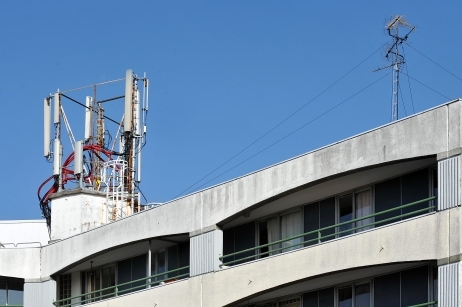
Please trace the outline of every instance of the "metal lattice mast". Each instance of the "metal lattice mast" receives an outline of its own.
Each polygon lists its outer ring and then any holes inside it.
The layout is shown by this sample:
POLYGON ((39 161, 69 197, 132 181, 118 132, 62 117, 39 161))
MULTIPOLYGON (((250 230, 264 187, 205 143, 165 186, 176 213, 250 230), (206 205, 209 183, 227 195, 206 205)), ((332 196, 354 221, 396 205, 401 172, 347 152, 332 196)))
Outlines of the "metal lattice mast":
POLYGON ((402 15, 397 15, 388 23, 386 27, 389 36, 393 37, 393 43, 387 50, 385 57, 393 62, 389 65, 375 70, 373 72, 392 67, 392 95, 391 116, 391 120, 394 121, 398 120, 399 116, 398 112, 399 108, 399 78, 401 66, 405 63, 405 59, 403 55, 399 53, 399 46, 405 41, 406 41, 410 33, 415 30, 415 27, 410 26, 402 15), (401 27, 410 28, 410 31, 403 37, 399 37, 399 28, 401 27))

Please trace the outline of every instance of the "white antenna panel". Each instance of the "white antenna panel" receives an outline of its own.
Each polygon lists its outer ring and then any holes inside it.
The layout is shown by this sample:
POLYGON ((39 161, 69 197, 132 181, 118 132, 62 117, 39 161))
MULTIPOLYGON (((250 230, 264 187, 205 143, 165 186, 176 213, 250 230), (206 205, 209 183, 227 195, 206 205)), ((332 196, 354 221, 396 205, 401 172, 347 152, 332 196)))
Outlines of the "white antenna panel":
POLYGON ((54 152, 53 171, 53 175, 58 176, 56 175, 60 175, 61 163, 61 144, 59 139, 54 139, 54 152))
POLYGON ((92 97, 88 96, 86 98, 85 123, 85 129, 84 140, 87 141, 90 139, 91 133, 91 123, 92 101, 92 97))
POLYGON ((139 99, 140 95, 140 93, 137 89, 135 98, 136 100, 134 106, 134 133, 136 136, 140 136, 141 135, 140 124, 141 126, 140 111, 140 103, 139 99))
POLYGON ((47 97, 44 100, 44 156, 49 158, 50 154, 50 143, 51 123, 51 108, 50 101, 47 97))
POLYGON ((56 124, 60 123, 60 97, 59 92, 58 92, 54 94, 54 123, 56 124))
POLYGON ((132 126, 132 106, 133 84, 133 72, 130 68, 126 71, 125 88, 125 98, 124 119, 124 131, 127 132, 131 132, 132 126))
POLYGON ((74 174, 82 174, 83 172, 83 142, 81 141, 77 141, 76 143, 75 141, 74 158, 74 174))

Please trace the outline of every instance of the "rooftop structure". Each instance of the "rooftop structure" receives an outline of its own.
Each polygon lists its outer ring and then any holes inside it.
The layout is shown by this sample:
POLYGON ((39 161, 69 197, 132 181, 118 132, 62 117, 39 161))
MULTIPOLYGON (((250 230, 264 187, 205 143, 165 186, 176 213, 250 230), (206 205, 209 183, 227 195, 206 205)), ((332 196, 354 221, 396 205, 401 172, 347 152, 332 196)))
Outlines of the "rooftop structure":
MULTIPOLYGON (((55 190, 49 196, 51 207, 51 242, 47 245, 32 247, 0 247, 0 305, 47 306, 77 306, 88 304, 95 306, 267 306, 302 307, 461 306, 461 235, 460 156, 462 152, 462 100, 459 99, 321 148, 255 172, 156 206, 132 211, 126 215, 108 220, 106 206, 113 198, 95 188, 93 181, 77 180, 83 184, 71 189, 55 190)), ((108 183, 106 191, 113 192, 108 183)))

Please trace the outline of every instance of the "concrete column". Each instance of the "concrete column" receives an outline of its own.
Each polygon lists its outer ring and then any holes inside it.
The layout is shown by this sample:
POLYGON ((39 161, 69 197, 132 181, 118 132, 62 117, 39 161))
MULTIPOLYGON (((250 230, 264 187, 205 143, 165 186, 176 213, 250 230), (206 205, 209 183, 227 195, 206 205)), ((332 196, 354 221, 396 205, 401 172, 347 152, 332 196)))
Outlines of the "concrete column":
POLYGON ((459 303, 460 281, 460 268, 461 270, 460 262, 450 263, 451 264, 442 265, 438 267, 438 307, 458 307, 462 305, 459 303))
POLYGON ((221 261, 219 259, 223 253, 223 232, 218 226, 212 226, 190 234, 190 277, 195 276, 211 272, 220 270, 221 261))
POLYGON ((38 281, 32 280, 26 280, 24 287, 24 307, 54 307, 53 303, 56 299, 57 295, 57 286, 56 281, 51 279, 38 281))
POLYGON ((460 154, 452 157, 442 159, 438 161, 438 191, 437 210, 439 211, 452 208, 458 206, 460 202, 460 154))

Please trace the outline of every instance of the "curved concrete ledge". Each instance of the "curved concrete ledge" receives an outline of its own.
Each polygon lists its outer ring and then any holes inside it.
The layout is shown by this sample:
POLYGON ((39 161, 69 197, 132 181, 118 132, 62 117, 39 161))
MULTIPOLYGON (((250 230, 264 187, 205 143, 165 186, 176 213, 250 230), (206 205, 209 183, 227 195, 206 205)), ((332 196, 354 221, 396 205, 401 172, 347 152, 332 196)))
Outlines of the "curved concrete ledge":
POLYGON ((42 257, 42 276, 49 276, 89 256, 134 242, 173 234, 188 233, 218 224, 248 209, 280 196, 316 181, 372 166, 419 157, 435 155, 460 147, 460 112, 462 100, 435 108, 423 113, 334 144, 262 170, 173 201, 156 208, 119 221, 55 243, 43 248, 42 257), (427 138, 430 133, 433 138, 427 138))
POLYGON ((429 261, 448 258, 452 255, 460 253, 459 241, 460 207, 416 218, 332 241, 319 245, 302 249, 225 269, 221 271, 198 276, 163 286, 130 294, 114 300, 108 300, 96 303, 95 306, 167 306, 202 306, 206 307, 231 306, 282 287, 303 282, 311 279, 315 282, 318 277, 341 272, 360 270, 365 267, 384 266, 395 263, 429 261))

